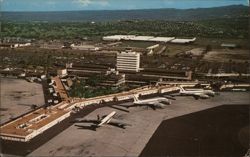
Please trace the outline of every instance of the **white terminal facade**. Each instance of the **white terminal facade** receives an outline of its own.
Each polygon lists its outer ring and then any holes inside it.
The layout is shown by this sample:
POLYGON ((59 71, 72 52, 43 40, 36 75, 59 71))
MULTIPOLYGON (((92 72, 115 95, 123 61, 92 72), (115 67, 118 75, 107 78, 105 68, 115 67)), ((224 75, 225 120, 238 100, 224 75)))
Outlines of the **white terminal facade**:
POLYGON ((117 53, 117 70, 120 71, 128 71, 139 72, 140 68, 140 53, 134 52, 120 52, 122 53, 117 53))
POLYGON ((196 38, 183 39, 174 37, 161 37, 147 36, 143 36, 127 35, 113 35, 111 36, 104 36, 103 39, 105 41, 119 41, 123 40, 128 41, 143 41, 160 42, 167 43, 171 42, 169 43, 182 44, 187 44, 192 43, 196 41, 196 38))

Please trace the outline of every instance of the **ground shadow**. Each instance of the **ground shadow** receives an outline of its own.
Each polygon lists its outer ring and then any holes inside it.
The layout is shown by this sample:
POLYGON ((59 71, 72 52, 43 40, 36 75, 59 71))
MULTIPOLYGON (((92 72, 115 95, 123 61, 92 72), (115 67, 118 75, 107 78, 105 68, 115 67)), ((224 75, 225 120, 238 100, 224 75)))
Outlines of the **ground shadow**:
POLYGON ((231 156, 238 157, 236 156, 242 157, 247 152, 249 145, 249 117, 250 105, 224 105, 222 106, 195 113, 186 115, 169 120, 163 121, 150 140, 140 155, 141 157, 148 156, 223 156, 227 157, 231 156))

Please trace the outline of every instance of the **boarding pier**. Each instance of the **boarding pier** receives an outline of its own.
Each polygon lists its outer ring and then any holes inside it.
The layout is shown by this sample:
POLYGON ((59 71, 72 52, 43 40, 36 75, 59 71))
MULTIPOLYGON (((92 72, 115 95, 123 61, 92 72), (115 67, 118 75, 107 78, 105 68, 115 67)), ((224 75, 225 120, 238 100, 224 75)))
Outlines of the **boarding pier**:
POLYGON ((74 108, 79 108, 84 110, 84 107, 91 105, 102 104, 105 102, 116 102, 133 99, 133 95, 139 96, 143 96, 156 94, 160 94, 172 92, 176 92, 180 89, 175 85, 169 85, 147 86, 143 87, 126 92, 96 97, 92 98, 82 99, 75 99, 68 96, 66 91, 59 77, 54 77, 52 82, 54 82, 53 86, 58 95, 62 98, 62 102, 56 105, 37 109, 3 125, 0 128, 1 132, 0 135, 1 139, 6 140, 23 142, 27 142, 31 140, 35 137, 57 124, 61 122, 70 116, 74 108))

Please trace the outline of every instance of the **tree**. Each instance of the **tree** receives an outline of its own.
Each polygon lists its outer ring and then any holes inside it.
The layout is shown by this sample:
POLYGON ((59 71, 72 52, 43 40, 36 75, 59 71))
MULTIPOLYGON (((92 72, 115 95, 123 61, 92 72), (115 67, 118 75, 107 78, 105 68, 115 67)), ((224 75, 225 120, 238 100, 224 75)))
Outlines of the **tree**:
POLYGON ((212 46, 211 45, 207 45, 206 48, 205 52, 208 53, 206 52, 212 51, 212 46))

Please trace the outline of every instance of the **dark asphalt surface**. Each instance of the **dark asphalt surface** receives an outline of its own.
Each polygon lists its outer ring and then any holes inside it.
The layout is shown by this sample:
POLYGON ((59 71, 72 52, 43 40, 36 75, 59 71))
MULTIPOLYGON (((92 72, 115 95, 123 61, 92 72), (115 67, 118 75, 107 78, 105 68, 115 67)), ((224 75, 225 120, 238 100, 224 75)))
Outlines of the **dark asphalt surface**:
POLYGON ((249 148, 250 140, 249 136, 250 132, 249 121, 250 123, 249 117, 250 105, 225 105, 202 111, 195 113, 186 115, 172 119, 163 121, 159 127, 153 135, 148 143, 140 155, 141 157, 148 156, 206 156, 237 157, 243 157, 249 148))

